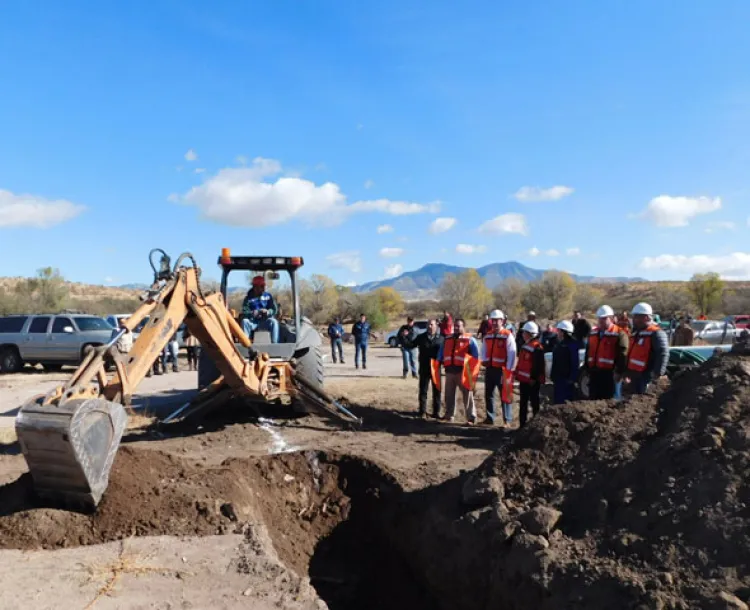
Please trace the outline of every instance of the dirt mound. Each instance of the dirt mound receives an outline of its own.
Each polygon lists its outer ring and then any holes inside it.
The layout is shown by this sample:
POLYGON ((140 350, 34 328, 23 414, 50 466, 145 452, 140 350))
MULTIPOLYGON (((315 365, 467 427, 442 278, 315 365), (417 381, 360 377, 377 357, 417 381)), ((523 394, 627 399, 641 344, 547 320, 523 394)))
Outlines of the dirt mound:
POLYGON ((750 358, 726 354, 675 380, 669 390, 656 397, 636 397, 620 403, 606 401, 547 408, 507 446, 501 448, 476 471, 436 488, 411 495, 409 503, 431 507, 427 514, 401 519, 394 540, 405 548, 413 548, 412 560, 422 565, 431 590, 458 608, 490 607, 507 608, 743 608, 750 595, 750 539, 747 528, 750 515, 750 489, 745 480, 750 458, 750 358))

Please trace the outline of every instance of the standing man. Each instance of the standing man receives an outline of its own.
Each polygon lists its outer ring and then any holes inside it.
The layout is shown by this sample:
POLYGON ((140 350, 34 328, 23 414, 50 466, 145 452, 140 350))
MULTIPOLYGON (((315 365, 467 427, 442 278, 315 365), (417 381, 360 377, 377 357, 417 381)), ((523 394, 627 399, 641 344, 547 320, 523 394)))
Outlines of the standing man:
POLYGON ((545 381, 546 366, 543 348, 539 339, 539 327, 534 321, 527 321, 522 328, 524 343, 519 353, 516 371, 516 377, 519 383, 519 423, 521 428, 526 425, 528 417, 528 406, 530 401, 534 417, 538 414, 540 407, 540 392, 541 386, 545 381))
POLYGON ((403 379, 406 379, 410 369, 413 378, 417 378, 416 359, 415 347, 414 343, 416 336, 414 326, 414 321, 412 317, 407 317, 407 323, 400 328, 397 335, 397 341, 400 347, 402 353, 403 369, 403 379))
POLYGON ((673 346, 692 346, 694 343, 695 332, 690 326, 686 318, 682 317, 673 335, 673 346))
POLYGON ((581 348, 585 348, 592 328, 590 324, 582 315, 581 311, 575 311, 573 318, 573 325, 574 329, 573 336, 580 344, 581 348))
POLYGON ((352 330, 352 334, 355 340, 355 368, 359 369, 360 351, 362 356, 362 368, 366 370, 366 357, 370 331, 370 325, 367 321, 366 315, 363 312, 360 316, 360 320, 353 325, 352 330))
POLYGON ((622 378, 627 364, 628 342, 628 335, 613 322, 614 313, 611 307, 607 305, 602 305, 597 312, 598 325, 592 329, 589 339, 586 355, 586 365, 589 370, 589 380, 590 396, 591 400, 608 399, 615 397, 616 386, 622 378))
POLYGON ((343 336, 344 330, 339 317, 336 317, 333 323, 328 326, 328 335, 330 339, 331 346, 332 358, 334 365, 337 361, 337 353, 338 351, 338 356, 342 364, 345 364, 343 352, 343 336))
POLYGON ((496 415, 494 397, 495 390, 499 391, 503 412, 503 427, 508 427, 512 421, 512 371, 515 364, 516 354, 516 347, 514 335, 505 326, 506 319, 504 314, 501 310, 495 309, 488 315, 492 328, 483 340, 481 360, 485 370, 485 400, 487 415, 485 424, 494 425, 496 415), (510 396, 502 389, 510 383, 510 396))
POLYGON ((454 324, 453 319, 450 313, 445 309, 443 317, 439 323, 439 327, 441 334, 445 337, 453 334, 454 330, 454 324))
POLYGON ((492 327, 489 314, 484 314, 483 318, 478 329, 477 338, 481 341, 486 335, 492 331, 492 327))
POLYGON ((437 320, 431 319, 428 323, 427 332, 418 335, 415 340, 415 345, 418 349, 419 369, 419 416, 425 419, 427 411, 427 405, 428 387, 432 385, 432 418, 439 419, 441 395, 440 380, 440 366, 439 353, 444 341, 439 331, 437 320))
POLYGON ((266 282, 264 276, 254 276, 252 280, 252 287, 247 293, 242 305, 243 331, 248 337, 252 337, 255 330, 268 330, 271 334, 271 343, 278 343, 279 335, 279 323, 275 318, 277 307, 271 294, 265 291, 266 282))
POLYGON ((665 377, 669 356, 669 349, 667 335, 659 326, 653 322, 653 309, 648 303, 637 303, 632 311, 633 321, 633 332, 630 342, 627 361, 626 383, 630 383, 634 394, 644 394, 652 381, 665 377))
POLYGON ((476 421, 476 408, 474 403, 473 390, 478 372, 480 361, 479 347, 476 339, 466 332, 464 320, 460 318, 455 321, 455 330, 453 334, 445 338, 438 355, 440 361, 445 369, 445 377, 446 381, 445 396, 446 412, 442 421, 453 422, 456 408, 456 392, 460 387, 468 424, 473 425, 476 421))

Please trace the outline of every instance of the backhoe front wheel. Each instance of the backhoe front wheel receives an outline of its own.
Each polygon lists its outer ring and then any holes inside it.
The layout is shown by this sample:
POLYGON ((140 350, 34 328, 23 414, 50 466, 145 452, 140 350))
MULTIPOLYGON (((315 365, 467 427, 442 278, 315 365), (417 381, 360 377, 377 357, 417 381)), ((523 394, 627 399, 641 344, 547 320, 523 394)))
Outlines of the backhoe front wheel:
MULTIPOLYGON (((323 357, 319 345, 314 345, 307 348, 295 358, 295 378, 302 378, 316 389, 323 391, 324 379, 323 357)), ((293 410, 297 413, 309 413, 315 411, 311 407, 302 400, 295 399, 292 404, 293 410)))

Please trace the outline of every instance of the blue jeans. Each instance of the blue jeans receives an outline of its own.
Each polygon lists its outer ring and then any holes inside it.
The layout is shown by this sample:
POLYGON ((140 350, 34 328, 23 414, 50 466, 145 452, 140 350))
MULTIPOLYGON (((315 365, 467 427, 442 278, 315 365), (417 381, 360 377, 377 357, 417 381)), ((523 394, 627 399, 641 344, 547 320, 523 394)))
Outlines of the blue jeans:
POLYGON ((256 330, 263 330, 271 332, 271 343, 278 343, 279 335, 279 326, 278 321, 274 318, 268 318, 264 320, 259 320, 257 321, 250 318, 244 318, 242 324, 244 333, 251 338, 256 330))
POLYGON ((403 376, 406 377, 409 371, 415 376, 417 375, 416 358, 416 349, 409 349, 402 347, 401 349, 402 353, 403 365, 403 376))
POLYGON ((615 390, 614 397, 617 401, 622 399, 622 387, 623 381, 618 381, 620 382, 615 382, 615 390))
POLYGON ((366 356, 368 344, 365 342, 355 342, 355 367, 359 367, 360 355, 360 351, 361 353, 363 366, 366 366, 366 356))
POLYGON ((335 364, 337 361, 337 351, 338 353, 338 357, 341 361, 341 363, 344 363, 343 346, 343 342, 341 338, 331 338, 331 345, 332 359, 335 364))
POLYGON ((501 396, 501 402, 503 410, 503 418, 506 423, 511 423, 513 419, 513 412, 512 403, 508 403, 502 402, 502 370, 495 367, 485 368, 485 399, 487 418, 494 423, 496 415, 495 410, 495 403, 494 394, 497 389, 501 396))
POLYGON ((176 372, 178 370, 178 349, 179 345, 177 341, 170 341, 164 348, 161 357, 162 369, 165 373, 167 369, 167 360, 169 355, 172 362, 172 370, 176 372))

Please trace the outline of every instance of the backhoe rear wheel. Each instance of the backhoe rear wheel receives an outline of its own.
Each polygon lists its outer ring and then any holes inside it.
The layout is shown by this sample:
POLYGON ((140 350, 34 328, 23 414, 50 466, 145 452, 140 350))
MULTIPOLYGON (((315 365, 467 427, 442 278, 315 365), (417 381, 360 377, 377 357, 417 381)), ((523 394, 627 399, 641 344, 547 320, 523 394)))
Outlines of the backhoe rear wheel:
POLYGON ((306 348, 306 352, 296 359, 295 375, 302 377, 317 389, 322 391, 324 386, 324 371, 323 358, 320 346, 317 345, 306 348))

